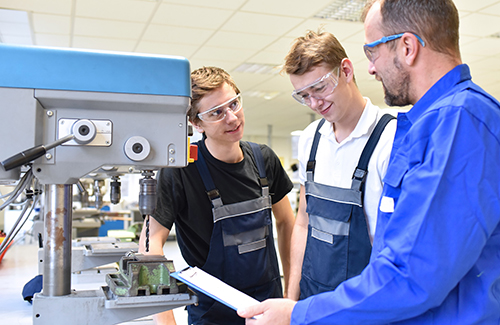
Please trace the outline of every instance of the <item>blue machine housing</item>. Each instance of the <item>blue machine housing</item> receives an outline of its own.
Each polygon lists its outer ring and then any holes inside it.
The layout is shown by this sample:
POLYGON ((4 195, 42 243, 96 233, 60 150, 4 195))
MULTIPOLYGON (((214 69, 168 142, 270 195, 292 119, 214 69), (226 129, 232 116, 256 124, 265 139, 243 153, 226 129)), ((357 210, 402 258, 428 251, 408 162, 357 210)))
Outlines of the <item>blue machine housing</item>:
POLYGON ((190 68, 189 61, 183 57, 152 55, 144 55, 132 53, 85 51, 87 50, 63 49, 22 46, 16 46, 0 44, 0 87, 102 92, 177 96, 191 97, 190 68))

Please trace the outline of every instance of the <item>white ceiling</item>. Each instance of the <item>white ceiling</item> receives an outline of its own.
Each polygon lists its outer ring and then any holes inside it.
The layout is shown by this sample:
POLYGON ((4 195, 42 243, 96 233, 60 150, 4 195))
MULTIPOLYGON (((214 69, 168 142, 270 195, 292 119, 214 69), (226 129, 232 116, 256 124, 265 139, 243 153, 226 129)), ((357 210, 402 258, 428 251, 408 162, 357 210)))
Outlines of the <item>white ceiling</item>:
MULTIPOLYGON (((356 69, 356 78, 361 92, 379 106, 384 107, 382 86, 367 73, 367 61, 361 48, 364 41, 363 24, 358 22, 330 21, 313 18, 314 14, 328 5, 333 0, 162 0, 0 0, 0 8, 28 11, 36 45, 176 55, 188 57, 192 69, 209 65, 219 66, 230 72, 244 95, 246 122, 245 135, 267 135, 271 124, 273 136, 288 136, 292 130, 304 129, 314 117, 309 109, 298 104, 289 96, 292 89, 287 76, 278 75, 241 73, 234 70, 243 63, 256 63, 280 66, 293 40, 304 34, 307 29, 317 30, 320 26, 336 35, 344 46, 356 69), (258 93, 279 93, 271 100, 250 96, 251 92, 258 93)), ((470 65, 474 81, 500 99, 500 38, 490 37, 500 32, 500 0, 455 0, 461 19, 461 45, 463 61, 470 65)), ((15 27, 11 33, 16 33, 15 27)))

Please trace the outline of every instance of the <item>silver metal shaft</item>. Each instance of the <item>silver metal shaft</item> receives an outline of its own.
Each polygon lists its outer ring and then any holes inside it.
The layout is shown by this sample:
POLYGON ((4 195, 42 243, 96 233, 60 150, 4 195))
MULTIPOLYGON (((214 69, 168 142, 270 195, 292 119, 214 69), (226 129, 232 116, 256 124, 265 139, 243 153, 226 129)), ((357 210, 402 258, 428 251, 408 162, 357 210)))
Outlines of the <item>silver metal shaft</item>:
POLYGON ((44 145, 44 147, 47 151, 58 146, 63 144, 75 138, 76 137, 72 134, 70 134, 66 136, 59 139, 52 143, 44 145))
POLYGON ((44 235, 44 251, 43 296, 61 296, 71 294, 71 252, 72 210, 72 185, 50 184, 52 185, 45 185, 45 198, 44 211, 45 217, 44 224, 45 228, 44 235))

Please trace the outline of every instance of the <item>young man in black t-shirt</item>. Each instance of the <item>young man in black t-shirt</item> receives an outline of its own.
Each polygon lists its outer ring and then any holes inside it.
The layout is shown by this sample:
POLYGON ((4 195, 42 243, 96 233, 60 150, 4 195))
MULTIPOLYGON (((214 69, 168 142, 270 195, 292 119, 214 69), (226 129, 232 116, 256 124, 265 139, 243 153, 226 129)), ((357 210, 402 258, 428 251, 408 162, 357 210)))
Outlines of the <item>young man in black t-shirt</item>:
MULTIPOLYGON (((275 217, 280 255, 284 273, 285 291, 288 284, 290 241, 294 218, 287 194, 292 189, 292 185, 277 156, 269 147, 262 145, 252 149, 249 143, 241 141, 245 122, 240 91, 230 76, 222 68, 204 67, 192 72, 192 105, 188 112, 189 120, 199 132, 204 133, 204 139, 197 144, 208 172, 203 172, 199 161, 180 169, 169 168, 161 170, 157 176, 158 184, 158 199, 156 211, 150 221, 149 254, 163 254, 163 246, 174 223, 178 242, 182 255, 189 265, 199 267, 228 283, 260 300, 283 296, 277 265, 270 214, 271 208, 275 217), (218 197, 209 197, 202 176, 211 178, 218 192, 218 197), (252 210, 247 207, 257 204, 263 204, 252 210), (259 161, 263 163, 263 171, 257 168, 259 161), (228 214, 223 211, 234 211, 228 214)), ((234 311, 200 294, 198 307, 188 306, 190 324, 231 324, 244 323, 244 319, 238 317, 234 311)), ((157 324, 176 324, 170 311, 158 315, 157 324)), ((144 254, 145 231, 141 234, 140 249, 144 254)))

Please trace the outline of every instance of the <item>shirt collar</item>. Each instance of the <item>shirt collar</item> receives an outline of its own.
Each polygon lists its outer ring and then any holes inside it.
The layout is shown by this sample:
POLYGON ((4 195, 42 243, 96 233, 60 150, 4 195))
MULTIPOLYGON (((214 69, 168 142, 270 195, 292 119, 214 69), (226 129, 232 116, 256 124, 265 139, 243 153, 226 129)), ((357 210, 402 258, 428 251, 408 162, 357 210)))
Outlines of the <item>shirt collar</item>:
POLYGON ((433 103, 446 95, 456 85, 464 81, 471 79, 470 70, 467 64, 463 64, 457 66, 451 70, 433 85, 419 100, 410 110, 406 115, 409 120, 412 124, 431 107, 433 103))
MULTIPOLYGON (((363 112, 355 128, 347 138, 342 142, 347 142, 352 139, 361 137, 364 135, 369 133, 372 129, 373 124, 376 123, 377 107, 372 104, 369 98, 365 97, 366 103, 363 112)), ((332 136, 335 138, 332 124, 327 122, 322 126, 319 133, 327 137, 332 136)))

